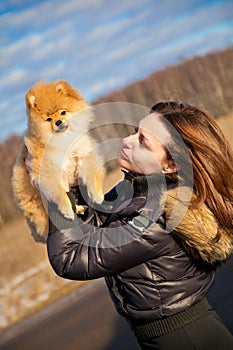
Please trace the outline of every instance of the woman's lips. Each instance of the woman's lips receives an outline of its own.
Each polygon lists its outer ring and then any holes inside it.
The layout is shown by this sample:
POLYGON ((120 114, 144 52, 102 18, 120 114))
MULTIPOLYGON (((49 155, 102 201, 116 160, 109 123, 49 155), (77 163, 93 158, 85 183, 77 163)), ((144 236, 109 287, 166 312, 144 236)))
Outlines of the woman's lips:
POLYGON ((124 148, 122 148, 120 152, 120 155, 122 159, 128 159, 127 155, 124 150, 124 148))

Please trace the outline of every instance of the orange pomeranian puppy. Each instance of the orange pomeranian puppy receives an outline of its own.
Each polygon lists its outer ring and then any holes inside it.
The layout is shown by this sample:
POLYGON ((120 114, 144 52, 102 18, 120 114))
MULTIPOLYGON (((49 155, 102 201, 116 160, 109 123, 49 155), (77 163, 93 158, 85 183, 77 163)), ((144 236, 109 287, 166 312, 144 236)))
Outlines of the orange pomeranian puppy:
POLYGON ((27 222, 35 241, 45 242, 48 234, 48 217, 46 208, 48 200, 55 202, 63 215, 69 219, 74 219, 74 214, 67 193, 70 187, 78 184, 79 179, 86 185, 89 195, 94 202, 101 203, 103 199, 102 187, 105 173, 102 164, 102 159, 95 150, 96 144, 88 133, 88 128, 94 117, 88 104, 78 92, 64 80, 49 83, 39 82, 29 90, 26 96, 28 127, 25 133, 19 154, 13 169, 12 184, 13 191, 16 202, 27 222))

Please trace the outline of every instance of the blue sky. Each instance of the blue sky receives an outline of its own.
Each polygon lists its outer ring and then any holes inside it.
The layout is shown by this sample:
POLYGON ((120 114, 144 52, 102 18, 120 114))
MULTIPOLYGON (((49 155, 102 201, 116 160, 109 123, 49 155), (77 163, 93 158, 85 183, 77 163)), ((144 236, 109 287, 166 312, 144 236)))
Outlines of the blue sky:
POLYGON ((90 102, 117 89, 121 88, 132 82, 145 77, 154 71, 178 63, 183 58, 190 58, 194 55, 201 55, 233 45, 233 0, 213 1, 201 0, 126 0, 122 1, 114 0, 48 0, 44 1, 24 0, 1 0, 0 7, 0 107, 1 118, 5 121, 0 130, 0 141, 4 140, 9 134, 16 133, 21 134, 26 127, 26 121, 24 97, 29 88, 38 80, 50 81, 64 78, 77 88, 86 98, 90 102))

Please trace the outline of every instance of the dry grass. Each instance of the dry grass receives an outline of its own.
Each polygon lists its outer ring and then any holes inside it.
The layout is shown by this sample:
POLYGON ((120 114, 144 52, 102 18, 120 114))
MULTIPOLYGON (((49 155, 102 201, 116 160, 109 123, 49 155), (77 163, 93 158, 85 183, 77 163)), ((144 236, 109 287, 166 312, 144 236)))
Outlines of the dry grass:
POLYGON ((233 113, 230 113, 225 116, 218 119, 218 123, 222 130, 225 136, 228 140, 230 142, 232 149, 233 147, 233 113))
MULTIPOLYGON (((67 293, 81 284, 78 282, 64 280, 55 275, 51 268, 47 258, 46 245, 35 243, 29 232, 23 217, 2 227, 0 231, 0 263, 1 267, 0 286, 0 329, 6 327, 33 312, 39 307, 58 297, 63 293, 67 293)), ((233 114, 231 113, 217 120, 220 126, 233 147, 233 114)), ((123 177, 119 169, 118 169, 107 178, 105 185, 105 190, 108 190, 123 177)))
POLYGON ((0 329, 10 325, 23 317, 27 316, 37 308, 39 304, 43 304, 49 300, 59 297, 63 290, 69 290, 77 286, 75 282, 64 280, 55 275, 50 266, 47 258, 46 247, 45 245, 35 243, 31 236, 23 218, 8 224, 3 227, 0 232, 0 262, 1 266, 0 289, 0 329))
POLYGON ((12 222, 3 226, 0 232, 0 256, 1 274, 0 287, 3 287, 4 285, 1 280, 4 279, 4 283, 7 278, 13 279, 21 273, 25 272, 30 266, 36 265, 43 260, 47 259, 46 254, 45 245, 35 243, 29 232, 29 230, 24 219, 20 217, 20 219, 12 222))

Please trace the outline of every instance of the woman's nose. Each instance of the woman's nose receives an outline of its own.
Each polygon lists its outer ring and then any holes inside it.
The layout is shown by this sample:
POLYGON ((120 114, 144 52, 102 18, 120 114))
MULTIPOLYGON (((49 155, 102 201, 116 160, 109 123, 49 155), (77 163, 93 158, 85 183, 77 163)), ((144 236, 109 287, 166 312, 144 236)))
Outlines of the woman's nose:
POLYGON ((129 148, 130 148, 130 147, 133 143, 137 142, 137 138, 136 134, 131 134, 133 135, 130 135, 124 138, 123 139, 122 141, 123 145, 129 148))

